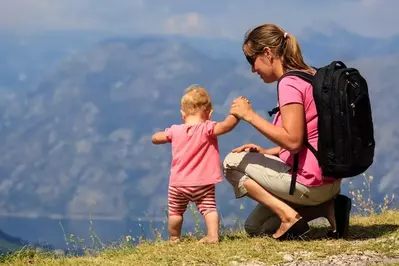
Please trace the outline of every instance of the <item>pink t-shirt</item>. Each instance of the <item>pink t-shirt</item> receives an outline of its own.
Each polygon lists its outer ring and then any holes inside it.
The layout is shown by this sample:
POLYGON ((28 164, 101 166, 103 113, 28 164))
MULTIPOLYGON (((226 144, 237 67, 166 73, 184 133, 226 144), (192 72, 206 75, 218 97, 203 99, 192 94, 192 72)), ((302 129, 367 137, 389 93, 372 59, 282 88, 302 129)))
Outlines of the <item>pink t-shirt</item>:
MULTIPOLYGON (((312 86, 307 82, 298 77, 291 76, 287 76, 280 81, 279 90, 279 101, 280 107, 292 103, 298 103, 303 104, 305 112, 307 131, 308 141, 317 151, 318 147, 318 133, 317 124, 318 120, 317 111, 313 96, 312 86)), ((327 177, 322 178, 321 169, 316 158, 310 150, 309 150, 304 146, 300 151, 297 178, 297 182, 310 187, 318 186, 336 181, 337 180, 327 177)), ((292 167, 293 163, 294 154, 292 154, 287 150, 282 148, 279 155, 280 159, 292 167)), ((280 111, 275 116, 273 124, 282 127, 282 121, 280 111)))
POLYGON ((222 181, 222 176, 218 143, 217 137, 213 137, 213 132, 216 122, 208 120, 202 123, 191 125, 182 124, 180 125, 173 125, 165 130, 171 143, 172 151, 172 157, 170 178, 169 185, 174 186, 199 186, 211 184, 215 184, 222 181))

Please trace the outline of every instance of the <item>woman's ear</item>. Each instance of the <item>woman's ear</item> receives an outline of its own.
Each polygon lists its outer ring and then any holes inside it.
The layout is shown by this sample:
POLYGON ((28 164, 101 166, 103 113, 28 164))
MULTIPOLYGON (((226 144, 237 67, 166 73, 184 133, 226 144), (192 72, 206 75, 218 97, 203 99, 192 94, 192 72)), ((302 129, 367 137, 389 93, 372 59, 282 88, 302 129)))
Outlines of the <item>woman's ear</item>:
POLYGON ((273 56, 274 56, 272 51, 269 47, 265 47, 263 52, 266 57, 267 58, 269 59, 267 60, 272 60, 273 56))

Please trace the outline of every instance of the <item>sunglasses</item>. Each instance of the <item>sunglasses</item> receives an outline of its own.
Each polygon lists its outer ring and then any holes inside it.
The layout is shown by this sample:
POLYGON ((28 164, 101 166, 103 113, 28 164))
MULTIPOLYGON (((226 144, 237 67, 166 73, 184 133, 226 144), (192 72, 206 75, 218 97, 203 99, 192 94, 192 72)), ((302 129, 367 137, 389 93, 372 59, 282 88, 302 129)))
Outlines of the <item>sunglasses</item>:
POLYGON ((246 55, 246 58, 248 62, 251 66, 252 67, 254 67, 254 64, 256 59, 259 55, 263 54, 265 50, 268 47, 266 47, 261 51, 263 52, 257 52, 250 56, 246 55))
POLYGON ((257 57, 257 55, 255 54, 251 56, 246 56, 246 58, 248 62, 251 66, 252 68, 254 65, 255 61, 257 57))
POLYGON ((257 57, 263 53, 263 50, 262 52, 258 52, 250 56, 246 55, 246 58, 248 62, 251 66, 252 67, 254 67, 254 64, 257 57))

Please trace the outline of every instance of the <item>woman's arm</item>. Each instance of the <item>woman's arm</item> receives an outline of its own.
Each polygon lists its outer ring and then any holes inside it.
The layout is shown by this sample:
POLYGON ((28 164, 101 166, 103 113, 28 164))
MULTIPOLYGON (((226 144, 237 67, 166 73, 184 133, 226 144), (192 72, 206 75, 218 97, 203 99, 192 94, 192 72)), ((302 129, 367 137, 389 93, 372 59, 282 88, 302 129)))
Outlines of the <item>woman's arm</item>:
POLYGON ((253 110, 249 100, 243 97, 237 98, 232 104, 230 111, 231 114, 235 115, 254 126, 257 130, 270 140, 279 146, 293 153, 297 153, 301 148, 304 141, 306 124, 305 120, 304 103, 304 96, 303 92, 307 83, 302 84, 295 79, 295 77, 288 77, 281 80, 279 87, 278 94, 282 126, 276 126, 260 116, 253 110))
POLYGON ((280 107, 280 111, 282 120, 282 127, 276 126, 260 116, 253 110, 250 103, 245 99, 241 98, 237 98, 233 103, 230 110, 230 113, 241 118, 255 127, 263 135, 280 147, 288 150, 293 153, 297 153, 302 147, 305 134, 305 118, 303 105, 299 103, 291 103, 280 107))
POLYGON ((261 153, 269 155, 278 156, 279 156, 279 155, 281 148, 282 147, 273 147, 275 148, 263 149, 261 153))
POLYGON ((305 132, 305 120, 303 106, 302 104, 295 103, 291 104, 288 104, 280 108, 280 110, 282 121, 282 127, 276 126, 271 123, 260 116, 255 112, 251 109, 244 115, 243 119, 255 127, 258 131, 277 145, 286 149, 293 153, 297 152, 302 148, 305 132))
POLYGON ((245 144, 232 150, 233 153, 237 153, 245 151, 246 152, 255 152, 270 155, 278 156, 281 149, 280 147, 276 147, 267 149, 263 149, 261 146, 251 143, 247 144, 245 144))

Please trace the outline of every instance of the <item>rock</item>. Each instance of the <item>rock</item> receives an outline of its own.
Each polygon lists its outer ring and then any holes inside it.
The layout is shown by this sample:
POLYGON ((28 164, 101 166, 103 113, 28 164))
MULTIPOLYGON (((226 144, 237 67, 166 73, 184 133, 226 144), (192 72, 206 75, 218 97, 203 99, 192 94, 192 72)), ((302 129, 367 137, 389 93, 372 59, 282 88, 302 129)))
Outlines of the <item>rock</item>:
POLYGON ((286 261, 293 261, 293 257, 291 255, 287 254, 285 255, 284 255, 283 259, 286 261))
POLYGON ((311 266, 309 265, 315 266, 334 265, 363 266, 379 264, 399 263, 399 258, 393 258, 381 255, 377 253, 370 251, 365 251, 357 254, 343 254, 330 256, 323 260, 317 261, 305 261, 301 258, 299 258, 298 256, 298 261, 293 262, 293 257, 288 254, 284 255, 283 259, 288 262, 279 264, 277 265, 294 266, 311 266), (300 259, 303 261, 299 261, 300 259))

